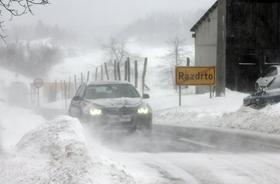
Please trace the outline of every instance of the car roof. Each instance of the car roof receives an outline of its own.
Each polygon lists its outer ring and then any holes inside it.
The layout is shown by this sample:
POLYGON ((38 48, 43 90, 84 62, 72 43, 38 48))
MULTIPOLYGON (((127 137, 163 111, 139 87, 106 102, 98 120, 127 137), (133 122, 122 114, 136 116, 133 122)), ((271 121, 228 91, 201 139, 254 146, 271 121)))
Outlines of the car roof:
POLYGON ((88 85, 100 85, 115 84, 131 84, 127 81, 91 81, 86 84, 88 85))
POLYGON ((280 65, 273 65, 269 66, 269 68, 274 67, 278 68, 279 70, 280 66, 280 65))
POLYGON ((266 69, 275 68, 276 68, 279 73, 280 71, 280 65, 271 65, 266 69))

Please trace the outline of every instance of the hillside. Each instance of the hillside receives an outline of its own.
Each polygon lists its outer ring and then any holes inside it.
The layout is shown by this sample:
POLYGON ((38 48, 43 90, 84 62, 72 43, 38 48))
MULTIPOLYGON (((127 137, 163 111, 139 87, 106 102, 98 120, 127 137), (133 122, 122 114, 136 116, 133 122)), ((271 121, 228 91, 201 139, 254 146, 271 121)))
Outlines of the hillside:
POLYGON ((193 39, 192 40, 190 29, 192 25, 196 22, 201 15, 203 11, 197 11, 196 13, 191 15, 188 13, 171 14, 167 13, 157 13, 149 15, 134 22, 127 26, 120 34, 123 38, 131 38, 135 39, 140 42, 148 44, 153 44, 157 45, 160 44, 164 44, 170 39, 176 36, 178 36, 186 39, 188 43, 192 43, 193 39))

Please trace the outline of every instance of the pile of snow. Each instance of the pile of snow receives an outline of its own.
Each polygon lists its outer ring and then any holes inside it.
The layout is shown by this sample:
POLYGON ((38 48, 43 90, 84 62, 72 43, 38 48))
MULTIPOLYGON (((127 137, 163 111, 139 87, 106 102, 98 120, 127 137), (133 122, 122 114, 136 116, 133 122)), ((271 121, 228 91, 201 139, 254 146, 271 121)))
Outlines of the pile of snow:
POLYGON ((277 105, 270 105, 260 110, 253 109, 248 107, 244 107, 240 108, 237 112, 225 114, 222 118, 216 121, 216 126, 219 126, 229 128, 233 128, 240 129, 249 130, 267 133, 274 134, 280 134, 280 104, 275 104, 277 105))
POLYGON ((270 105, 260 110, 250 108, 243 106, 243 98, 247 95, 245 94, 227 90, 227 95, 224 97, 209 99, 209 94, 195 95, 187 95, 183 96, 183 107, 175 107, 174 105, 178 103, 178 99, 172 98, 172 94, 163 98, 156 98, 158 102, 151 102, 156 108, 154 120, 156 124, 162 124, 178 126, 207 126, 240 129, 275 134, 280 134, 280 104, 270 105), (171 107, 167 109, 163 108, 169 106, 171 107))
POLYGON ((165 96, 161 96, 158 90, 158 96, 155 95, 153 99, 150 102, 154 108, 155 114, 156 123, 172 124, 176 124, 180 123, 185 124, 190 122, 201 121, 205 120, 205 118, 215 118, 223 116, 223 114, 236 111, 242 106, 243 98, 247 95, 245 94, 231 91, 227 89, 227 93, 226 97, 217 97, 210 99, 209 94, 202 94, 198 95, 192 94, 182 96, 182 105, 180 108, 178 104, 179 100, 178 94, 170 94, 165 96))
POLYGON ((0 183, 5 183, 14 184, 18 183, 27 184, 64 183, 87 184, 121 184, 119 183, 130 184, 135 183, 132 177, 127 174, 122 168, 109 160, 95 156, 94 158, 90 153, 89 155, 88 145, 84 136, 84 130, 79 121, 75 119, 66 116, 64 117, 60 117, 54 120, 41 125, 23 136, 16 146, 15 157, 8 156, 2 160, 0 156, 0 183))
POLYGON ((6 151, 13 149, 16 144, 21 138, 24 135, 31 130, 44 123, 44 119, 40 116, 35 114, 31 110, 18 107, 9 105, 3 102, 0 102, 0 127, 1 143, 3 147, 6 151))

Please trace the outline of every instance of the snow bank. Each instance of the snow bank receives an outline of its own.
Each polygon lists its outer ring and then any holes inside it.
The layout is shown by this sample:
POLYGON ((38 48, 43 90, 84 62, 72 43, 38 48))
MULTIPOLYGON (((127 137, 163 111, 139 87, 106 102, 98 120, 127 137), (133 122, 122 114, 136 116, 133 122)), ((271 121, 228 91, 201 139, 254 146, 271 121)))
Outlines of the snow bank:
MULTIPOLYGON (((155 112, 155 116, 154 121, 158 124, 164 124, 178 126, 207 126, 229 128, 256 131, 266 133, 276 134, 280 134, 280 104, 272 105, 266 107, 260 110, 253 109, 248 107, 243 107, 242 103, 243 99, 246 95, 241 93, 231 91, 227 91, 227 96, 222 98, 217 98, 211 99, 207 98, 208 94, 202 95, 189 95, 183 97, 183 102, 184 106, 180 107, 164 109, 160 109, 155 112)), ((171 104, 175 102, 167 102, 173 98, 165 98, 159 100, 158 104, 161 108, 171 104)))
POLYGON ((6 151, 13 149, 16 144, 21 138, 24 135, 31 130, 44 123, 45 120, 40 116, 35 114, 31 111, 33 110, 24 109, 19 107, 11 106, 3 102, 0 102, 0 127, 1 143, 3 147, 6 151))
POLYGON ((221 117, 223 114, 236 111, 242 106, 243 98, 247 95, 240 93, 227 90, 227 97, 218 97, 210 99, 208 94, 197 95, 191 94, 182 96, 182 107, 179 107, 178 104, 179 102, 178 95, 172 95, 160 96, 160 90, 158 97, 155 95, 154 99, 150 101, 150 102, 156 111, 155 114, 156 119, 161 123, 173 124, 173 122, 182 122, 186 120, 191 121, 201 121, 207 118, 214 118, 221 117))
POLYGON ((109 160, 93 157, 89 153, 87 144, 83 128, 78 120, 66 116, 62 116, 54 120, 46 123, 28 133, 18 142, 17 147, 16 157, 10 158, 6 161, 0 157, 0 183, 9 183, 38 184, 52 183, 57 184, 67 183, 84 184, 118 184, 122 183, 127 184, 135 183, 132 177, 131 177, 122 169, 114 163, 109 160), (26 164, 26 168, 24 169, 22 164, 26 164), (11 167, 17 167, 14 169, 11 167))
POLYGON ((238 110, 237 112, 225 114, 221 119, 217 120, 216 125, 217 126, 219 126, 229 128, 234 128, 239 129, 250 130, 267 133, 274 134, 280 134, 280 104, 275 104, 277 105, 270 105, 260 110, 252 109, 247 107, 243 107, 238 110))

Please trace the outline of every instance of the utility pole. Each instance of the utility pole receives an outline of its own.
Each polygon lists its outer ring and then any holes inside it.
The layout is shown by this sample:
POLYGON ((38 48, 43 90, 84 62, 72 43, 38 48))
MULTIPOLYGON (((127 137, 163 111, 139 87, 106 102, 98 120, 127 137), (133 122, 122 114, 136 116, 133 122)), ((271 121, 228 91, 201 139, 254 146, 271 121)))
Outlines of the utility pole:
POLYGON ((142 96, 143 96, 145 88, 145 79, 146 75, 147 67, 148 58, 145 58, 144 62, 144 66, 142 76, 142 96))
POLYGON ((136 89, 137 87, 138 89, 138 62, 136 59, 134 62, 134 81, 135 85, 134 83, 136 89))
POLYGON ((225 96, 226 78, 226 30, 226 17, 227 0, 218 0, 218 28, 217 35, 218 39, 217 40, 217 66, 216 64, 217 73, 216 80, 217 78, 216 85, 216 96, 221 97, 221 96, 225 96))

